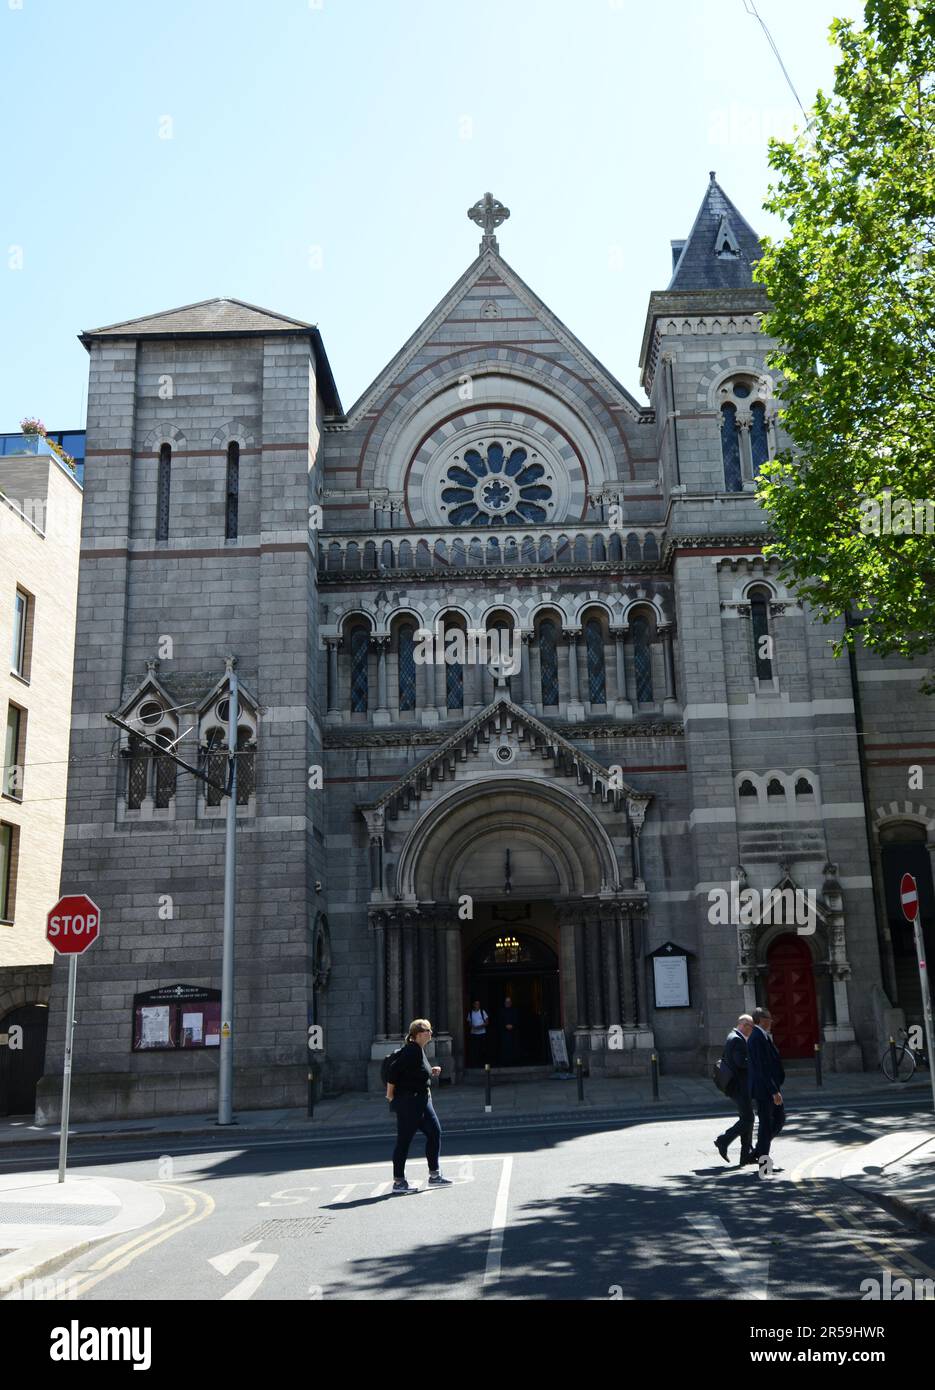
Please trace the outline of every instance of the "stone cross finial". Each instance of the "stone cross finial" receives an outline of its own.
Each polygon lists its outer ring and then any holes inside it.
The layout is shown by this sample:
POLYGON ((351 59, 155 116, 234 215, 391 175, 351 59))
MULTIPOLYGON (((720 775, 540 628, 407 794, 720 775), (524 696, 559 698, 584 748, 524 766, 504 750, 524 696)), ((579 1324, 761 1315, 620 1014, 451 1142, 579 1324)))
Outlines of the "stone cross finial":
POLYGON ((494 234, 497 227, 510 216, 510 210, 488 192, 466 212, 469 218, 482 228, 484 234, 480 246, 481 254, 488 249, 497 252, 499 248, 494 234))

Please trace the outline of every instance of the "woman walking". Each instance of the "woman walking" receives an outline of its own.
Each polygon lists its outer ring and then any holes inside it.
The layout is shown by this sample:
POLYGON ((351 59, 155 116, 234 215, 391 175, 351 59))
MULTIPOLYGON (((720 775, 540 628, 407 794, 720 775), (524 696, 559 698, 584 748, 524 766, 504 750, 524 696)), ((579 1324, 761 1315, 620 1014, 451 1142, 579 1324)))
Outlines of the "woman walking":
POLYGON ((432 1186, 451 1185, 451 1180, 443 1177, 439 1169, 441 1128, 431 1100, 431 1080, 441 1074, 441 1067, 429 1065, 424 1049, 432 1038, 431 1023, 425 1019, 415 1019, 410 1025, 406 1044, 399 1051, 388 1067, 386 1097, 397 1118, 397 1140, 393 1155, 393 1195, 402 1195, 419 1189, 410 1188, 405 1178, 405 1165, 412 1140, 417 1129, 425 1135, 429 1176, 428 1183, 432 1186))

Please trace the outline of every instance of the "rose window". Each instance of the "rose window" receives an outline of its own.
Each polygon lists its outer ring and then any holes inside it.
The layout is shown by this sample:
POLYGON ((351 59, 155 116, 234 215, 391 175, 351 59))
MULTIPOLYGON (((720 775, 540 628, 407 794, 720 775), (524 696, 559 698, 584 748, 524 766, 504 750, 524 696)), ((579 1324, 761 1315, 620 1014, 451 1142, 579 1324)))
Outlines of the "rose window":
POLYGON ((446 470, 441 496, 448 522, 453 525, 478 523, 488 525, 543 523, 548 520, 548 508, 553 499, 552 477, 535 451, 516 445, 507 439, 505 444, 495 441, 488 444, 478 443, 457 454, 446 470))

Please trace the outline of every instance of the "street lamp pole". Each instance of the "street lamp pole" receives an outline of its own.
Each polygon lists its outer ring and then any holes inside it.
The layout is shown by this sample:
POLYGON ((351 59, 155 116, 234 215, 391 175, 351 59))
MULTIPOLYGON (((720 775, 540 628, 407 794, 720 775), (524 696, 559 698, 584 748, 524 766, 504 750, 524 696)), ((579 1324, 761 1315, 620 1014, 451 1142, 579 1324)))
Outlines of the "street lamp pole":
POLYGON ((229 769, 226 811, 223 940, 218 1105, 218 1125, 234 1124, 232 1112, 233 1098, 233 1071, 234 963, 236 907, 237 732, 237 723, 239 710, 238 683, 234 658, 227 659, 228 686, 228 751, 229 769))

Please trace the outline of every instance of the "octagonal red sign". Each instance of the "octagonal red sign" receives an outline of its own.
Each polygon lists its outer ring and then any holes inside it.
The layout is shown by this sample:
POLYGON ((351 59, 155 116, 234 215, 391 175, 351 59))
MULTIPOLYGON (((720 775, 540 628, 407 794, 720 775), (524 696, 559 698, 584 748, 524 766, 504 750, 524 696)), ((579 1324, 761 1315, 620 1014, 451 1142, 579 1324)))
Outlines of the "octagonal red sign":
POLYGON ((100 929, 100 912, 96 904, 85 894, 63 896, 48 914, 46 937, 58 954, 80 954, 87 950, 98 937, 100 929))

